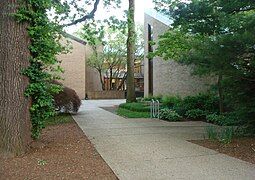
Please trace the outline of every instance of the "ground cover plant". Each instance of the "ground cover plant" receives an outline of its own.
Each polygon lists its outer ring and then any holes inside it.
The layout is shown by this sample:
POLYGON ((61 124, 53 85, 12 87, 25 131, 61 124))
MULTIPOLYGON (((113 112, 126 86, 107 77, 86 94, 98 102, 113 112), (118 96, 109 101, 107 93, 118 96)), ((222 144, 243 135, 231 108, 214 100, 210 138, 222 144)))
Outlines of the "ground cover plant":
POLYGON ((159 118, 163 120, 172 121, 180 121, 182 118, 182 116, 181 116, 173 110, 165 108, 164 109, 160 109, 159 114, 159 118))

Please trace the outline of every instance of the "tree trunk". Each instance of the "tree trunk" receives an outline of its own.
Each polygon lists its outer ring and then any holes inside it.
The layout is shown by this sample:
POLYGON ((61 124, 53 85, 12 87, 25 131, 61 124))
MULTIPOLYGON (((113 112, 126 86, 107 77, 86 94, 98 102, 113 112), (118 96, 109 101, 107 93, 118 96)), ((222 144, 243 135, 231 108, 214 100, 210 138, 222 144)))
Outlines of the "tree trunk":
POLYGON ((105 83, 103 79, 101 70, 98 70, 100 78, 101 85, 103 92, 105 89, 105 83))
POLYGON ((134 77, 134 68, 135 50, 135 28, 134 15, 135 7, 134 0, 129 0, 128 20, 128 30, 127 49, 127 102, 135 102, 136 100, 135 94, 134 77))
POLYGON ((117 90, 121 90, 122 86, 123 88, 124 82, 125 82, 127 77, 127 73, 125 73, 125 74, 122 79, 122 80, 117 89, 117 90))
POLYGON ((112 90, 112 85, 113 73, 113 69, 114 68, 110 67, 110 78, 109 76, 110 82, 110 90, 112 90))
POLYGON ((219 107, 220 113, 221 115, 224 111, 224 99, 222 85, 222 75, 221 73, 218 77, 218 87, 219 101, 219 107))
POLYGON ((31 140, 31 126, 29 110, 30 104, 30 100, 23 95, 29 83, 29 79, 21 74, 21 71, 25 68, 29 66, 29 59, 30 53, 28 49, 30 42, 27 30, 28 25, 23 23, 18 23, 11 14, 16 12, 19 6, 19 0, 1 0, 0 3, 0 70, 0 83, 1 85, 0 92, 0 152, 5 157, 10 156, 19 155, 25 152, 31 140))

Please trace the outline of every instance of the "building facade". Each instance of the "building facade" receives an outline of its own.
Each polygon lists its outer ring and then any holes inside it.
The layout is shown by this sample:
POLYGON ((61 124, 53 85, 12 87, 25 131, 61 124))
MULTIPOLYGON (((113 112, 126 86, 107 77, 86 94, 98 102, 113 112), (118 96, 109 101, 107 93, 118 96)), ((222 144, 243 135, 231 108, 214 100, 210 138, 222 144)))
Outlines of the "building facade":
POLYGON ((208 90, 208 89, 214 80, 214 78, 210 77, 206 78, 202 78, 197 76, 192 76, 191 74, 192 70, 192 66, 182 65, 173 60, 166 60, 166 61, 159 57, 156 57, 152 59, 147 58, 148 53, 153 51, 157 45, 153 46, 148 42, 153 41, 157 43, 159 36, 170 29, 171 21, 162 15, 153 10, 148 10, 145 12, 144 27, 145 48, 144 71, 144 92, 145 96, 154 95, 178 95, 182 97, 190 95, 194 95, 208 90))
POLYGON ((97 72, 93 69, 87 66, 86 65, 86 61, 90 55, 91 55, 92 51, 88 45, 87 46, 86 42, 76 37, 66 33, 63 43, 66 43, 66 41, 70 42, 72 48, 69 53, 65 54, 61 54, 57 57, 60 62, 60 66, 64 69, 64 73, 60 76, 64 79, 60 81, 62 82, 64 86, 66 86, 75 90, 80 99, 84 99, 89 91, 98 91, 102 90, 100 84, 100 80, 97 72))

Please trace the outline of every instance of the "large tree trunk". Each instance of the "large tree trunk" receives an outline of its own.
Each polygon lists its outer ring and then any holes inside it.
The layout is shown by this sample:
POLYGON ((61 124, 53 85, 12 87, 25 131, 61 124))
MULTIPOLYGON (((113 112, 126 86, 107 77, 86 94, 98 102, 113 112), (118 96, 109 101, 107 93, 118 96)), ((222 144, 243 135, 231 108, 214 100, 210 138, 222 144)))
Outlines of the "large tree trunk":
POLYGON ((29 58, 30 54, 28 48, 29 42, 29 37, 27 31, 27 24, 16 23, 18 22, 10 14, 17 12, 19 0, 1 0, 0 3, 0 86, 1 84, 0 93, 0 151, 5 157, 22 154, 27 148, 31 140, 30 130, 31 126, 29 110, 30 104, 30 100, 24 97, 25 90, 29 82, 28 78, 22 75, 20 71, 29 66, 29 58))
POLYGON ((129 0, 128 22, 128 30, 127 49, 127 102, 135 102, 136 100, 135 94, 134 77, 134 68, 135 50, 135 28, 134 15, 135 7, 134 0, 129 0))

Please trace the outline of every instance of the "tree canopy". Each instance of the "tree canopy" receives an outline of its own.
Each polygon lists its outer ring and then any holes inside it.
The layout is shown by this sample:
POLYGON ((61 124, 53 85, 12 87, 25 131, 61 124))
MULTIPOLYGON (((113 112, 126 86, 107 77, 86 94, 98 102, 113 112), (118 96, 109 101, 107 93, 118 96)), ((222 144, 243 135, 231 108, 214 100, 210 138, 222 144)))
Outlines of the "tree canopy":
POLYGON ((239 112, 240 118, 250 122, 254 120, 255 106, 255 55, 255 2, 252 0, 246 0, 242 1, 236 0, 232 1, 216 0, 207 0, 175 1, 167 0, 163 1, 155 0, 157 6, 157 10, 169 16, 173 21, 172 27, 165 34, 160 37, 157 50, 152 54, 155 56, 161 56, 165 59, 173 59, 181 63, 194 65, 194 73, 198 75, 207 75, 218 76, 218 94, 225 103, 225 110, 231 109, 239 112))

